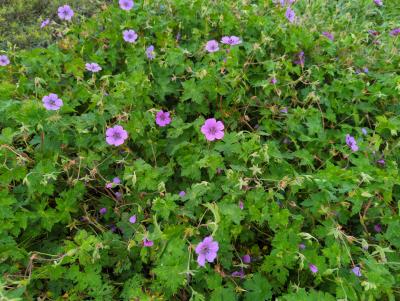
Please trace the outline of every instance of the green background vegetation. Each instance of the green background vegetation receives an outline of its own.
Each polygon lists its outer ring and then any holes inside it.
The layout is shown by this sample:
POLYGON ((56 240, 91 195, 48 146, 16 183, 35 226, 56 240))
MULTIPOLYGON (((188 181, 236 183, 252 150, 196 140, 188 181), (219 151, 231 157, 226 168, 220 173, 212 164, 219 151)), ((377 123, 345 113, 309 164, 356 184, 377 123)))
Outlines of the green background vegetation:
POLYGON ((399 37, 390 37, 389 31, 399 26, 400 9, 395 1, 384 1, 384 7, 378 8, 372 0, 346 1, 298 1, 292 6, 298 18, 298 25, 290 25, 285 17, 285 10, 268 1, 153 0, 137 2, 135 10, 123 12, 115 1, 107 5, 102 1, 68 1, 76 13, 72 22, 62 22, 55 16, 61 1, 10 1, 1 8, 1 52, 9 56, 11 63, 0 70, 0 300, 139 300, 244 301, 277 300, 294 301, 367 300, 394 301, 400 299, 400 180, 398 167, 400 163, 400 72, 399 37), (210 234, 220 245, 216 261, 201 269, 196 262, 195 246, 210 234), (225 137, 222 141, 207 142, 200 130, 205 119, 214 117, 225 122, 225 137), (129 139, 119 148, 105 144, 105 130, 118 123, 129 132, 129 139), (238 35, 244 43, 230 48, 220 43, 220 52, 210 54, 204 51, 205 42, 212 39, 220 40, 223 35, 238 35), (65 104, 59 111, 51 113, 43 108, 41 97, 56 92, 65 104), (174 121, 164 129, 155 125, 155 113, 161 109, 170 111, 174 121), (122 40, 122 29, 134 28, 140 36, 135 44, 128 44, 122 40), (361 149, 352 153, 345 141, 346 133, 354 136, 361 149), (85 71, 85 62, 97 62, 103 69, 98 75, 85 71), (148 61, 144 50, 151 44, 155 46, 156 59, 148 61), (123 181, 118 187, 109 190, 104 185, 117 176, 123 181), (301 50, 306 54, 304 67, 292 63, 301 50), (55 22, 40 31, 40 22, 49 16, 55 22), (252 262, 245 266, 240 259, 245 254, 251 254, 252 262), (143 248, 144 237, 154 240, 154 247, 143 248), (243 279, 231 277, 241 267, 246 275, 243 279), (350 270, 355 266, 361 267, 362 277, 357 277, 350 270), (334 42, 321 35, 323 31, 333 32, 334 42), (308 264, 317 265, 318 273, 312 275, 308 264), (138 215, 136 224, 129 223, 129 216, 138 215), (98 213, 103 206, 108 210, 104 216, 98 213), (368 30, 378 30, 379 36, 371 35, 368 30), (186 191, 185 198, 178 195, 180 190, 186 191), (117 191, 123 194, 120 200, 114 195, 117 191), (378 223, 383 231, 374 231, 378 223), (367 67, 369 72, 355 72, 367 67))

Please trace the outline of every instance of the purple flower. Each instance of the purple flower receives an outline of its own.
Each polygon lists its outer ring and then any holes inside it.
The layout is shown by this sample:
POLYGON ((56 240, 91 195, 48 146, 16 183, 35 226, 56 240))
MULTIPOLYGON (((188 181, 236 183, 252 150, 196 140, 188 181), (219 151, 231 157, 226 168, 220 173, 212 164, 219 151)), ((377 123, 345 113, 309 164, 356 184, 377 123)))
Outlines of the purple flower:
POLYGON ((149 240, 146 238, 144 238, 143 242, 143 246, 148 247, 152 247, 154 244, 154 242, 150 240, 149 240))
POLYGON ((0 55, 0 66, 6 66, 10 63, 9 59, 7 55, 0 55))
POLYGON ((113 179, 113 183, 116 184, 120 184, 121 182, 121 181, 118 177, 114 177, 113 179))
POLYGON ((295 20, 296 16, 294 11, 289 7, 288 6, 286 11, 285 16, 290 23, 293 23, 295 20))
POLYGON ((244 278, 245 276, 244 271, 242 270, 238 271, 236 271, 231 274, 232 277, 244 278))
POLYGON ((99 212, 102 216, 103 215, 106 214, 107 210, 107 208, 104 208, 104 207, 100 209, 99 212))
POLYGON ((85 66, 86 70, 90 71, 94 73, 101 71, 103 69, 96 63, 86 63, 85 66))
POLYGON ((378 6, 382 6, 383 4, 382 0, 374 0, 374 3, 378 6))
POLYGON ((240 200, 238 205, 241 210, 245 209, 244 208, 244 204, 243 201, 240 200))
POLYGON ((40 28, 44 28, 46 26, 50 23, 50 19, 47 19, 43 21, 42 20, 40 28))
POLYGON ((133 43, 137 40, 138 36, 136 32, 134 30, 128 29, 130 30, 124 30, 123 33, 123 38, 126 42, 133 43))
POLYGON ((361 130, 364 135, 367 135, 367 129, 366 128, 362 128, 361 130))
POLYGON ((48 95, 43 97, 42 100, 44 107, 48 110, 56 110, 60 109, 63 105, 63 101, 59 98, 58 98, 57 94, 51 93, 48 95))
POLYGON ((378 233, 382 231, 382 226, 380 224, 376 224, 375 226, 374 224, 374 231, 378 233))
POLYGON ((360 267, 356 266, 352 269, 351 270, 357 277, 361 277, 362 276, 360 267))
POLYGON ((298 248, 302 250, 306 249, 306 247, 304 243, 300 243, 298 246, 298 248))
POLYGON ((129 220, 130 223, 135 224, 136 222, 136 215, 134 215, 130 217, 129 220))
POLYGON ((206 51, 211 52, 209 53, 215 52, 219 50, 219 46, 217 41, 215 40, 211 40, 207 42, 205 48, 206 51))
POLYGON ((285 107, 279 111, 282 113, 287 114, 288 113, 288 109, 289 108, 285 107))
POLYGON ((211 119, 207 119, 201 128, 201 131, 205 136, 208 141, 213 141, 216 139, 222 139, 224 136, 224 125, 222 121, 218 121, 214 118, 209 118, 211 119))
POLYGON ((395 28, 397 29, 392 29, 394 30, 390 31, 390 35, 393 36, 398 36, 400 33, 400 28, 395 28))
POLYGON ((146 54, 147 58, 151 60, 155 58, 154 46, 152 45, 150 45, 146 50, 146 54))
POLYGON ((333 41, 334 39, 334 37, 332 33, 328 32, 322 32, 322 35, 329 39, 329 40, 333 41))
POLYGON ((302 51, 298 53, 297 52, 296 57, 297 59, 293 62, 297 65, 301 65, 303 68, 305 61, 305 56, 303 51, 302 51))
POLYGON ((74 14, 74 13, 70 6, 69 5, 65 5, 58 8, 58 15, 61 20, 65 20, 70 21, 74 14))
POLYGON ((364 67, 363 70, 364 73, 368 73, 369 71, 370 70, 366 67, 364 67))
POLYGON ((186 192, 184 191, 180 191, 179 194, 180 197, 184 197, 186 194, 186 192))
POLYGON ((156 124, 160 126, 161 127, 163 127, 171 123, 170 113, 167 111, 165 112, 161 110, 162 111, 157 112, 156 117, 156 124))
POLYGON ((128 137, 128 133, 124 130, 122 126, 118 125, 115 126, 107 129, 106 132, 106 142, 110 145, 118 146, 124 143, 124 142, 128 137))
POLYGON ((243 256, 242 259, 243 263, 249 264, 251 261, 251 256, 248 254, 247 254, 243 256))
POLYGON ((273 83, 275 85, 277 82, 277 80, 274 76, 273 79, 272 77, 270 81, 272 85, 273 83))
POLYGON ((223 38, 222 36, 221 43, 233 46, 233 45, 237 45, 242 43, 242 42, 239 37, 235 36, 224 36, 223 38))
POLYGON ((381 165, 385 165, 385 160, 384 159, 380 159, 376 162, 379 163, 381 165))
POLYGON ((357 145, 355 138, 351 136, 348 133, 346 136, 346 143, 353 152, 358 151, 359 147, 357 145))
POLYGON ((131 0, 119 0, 119 5, 121 9, 128 11, 132 9, 134 5, 134 2, 131 0))
POLYGON ((121 199, 122 195, 122 193, 120 192, 115 192, 114 194, 117 199, 121 199))
POLYGON ((210 263, 214 261, 217 256, 217 252, 219 248, 218 242, 214 241, 213 242, 213 237, 209 236, 205 238, 204 238, 202 242, 201 242, 197 245, 195 251, 197 255, 198 253, 197 263, 198 261, 199 266, 205 266, 206 261, 210 262, 210 263))
POLYGON ((309 267, 310 271, 314 274, 318 272, 318 270, 317 266, 313 264, 309 264, 309 267))

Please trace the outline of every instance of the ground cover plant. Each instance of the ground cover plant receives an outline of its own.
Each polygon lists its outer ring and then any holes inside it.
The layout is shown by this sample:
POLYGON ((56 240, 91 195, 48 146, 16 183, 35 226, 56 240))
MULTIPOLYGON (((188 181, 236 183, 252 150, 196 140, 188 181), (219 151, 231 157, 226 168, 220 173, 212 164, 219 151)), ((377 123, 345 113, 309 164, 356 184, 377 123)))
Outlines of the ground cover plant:
POLYGON ((60 2, 50 18, 43 17, 36 31, 51 35, 55 42, 47 47, 19 50, 11 45, 0 50, 0 300, 7 300, 323 300, 398 300, 400 296, 400 235, 399 119, 400 105, 399 8, 395 1, 365 0, 350 1, 190 0, 139 1, 121 0, 102 4, 102 10, 85 20, 77 2, 60 2))

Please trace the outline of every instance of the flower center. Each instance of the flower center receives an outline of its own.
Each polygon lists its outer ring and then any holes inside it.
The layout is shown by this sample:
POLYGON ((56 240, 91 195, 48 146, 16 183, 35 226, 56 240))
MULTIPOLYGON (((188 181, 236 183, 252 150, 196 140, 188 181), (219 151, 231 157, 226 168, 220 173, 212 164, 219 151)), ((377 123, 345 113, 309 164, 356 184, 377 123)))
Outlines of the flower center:
POLYGON ((120 133, 116 132, 114 132, 112 136, 114 139, 120 139, 121 137, 120 133))
POLYGON ((203 255, 207 255, 209 252, 209 248, 207 247, 203 247, 201 251, 202 256, 203 255))
POLYGON ((217 130, 215 126, 213 126, 209 128, 209 133, 213 135, 217 132, 217 130))

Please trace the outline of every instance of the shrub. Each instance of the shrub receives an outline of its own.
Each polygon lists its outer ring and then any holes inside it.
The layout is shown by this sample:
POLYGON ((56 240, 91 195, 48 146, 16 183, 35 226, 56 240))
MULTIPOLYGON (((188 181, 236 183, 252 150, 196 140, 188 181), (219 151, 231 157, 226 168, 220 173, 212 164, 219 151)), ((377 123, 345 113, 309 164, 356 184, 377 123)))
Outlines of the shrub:
POLYGON ((75 15, 70 20, 47 25, 59 28, 60 37, 50 47, 19 51, 7 49, 0 71, 0 162, 1 237, 0 290, 1 298, 31 300, 286 300, 394 300, 399 297, 399 165, 400 91, 398 36, 390 34, 399 15, 395 2, 378 6, 372 1, 300 1, 282 6, 268 1, 160 1, 138 1, 132 10, 121 10, 116 2, 95 16, 76 25, 82 11, 70 3, 75 15))

